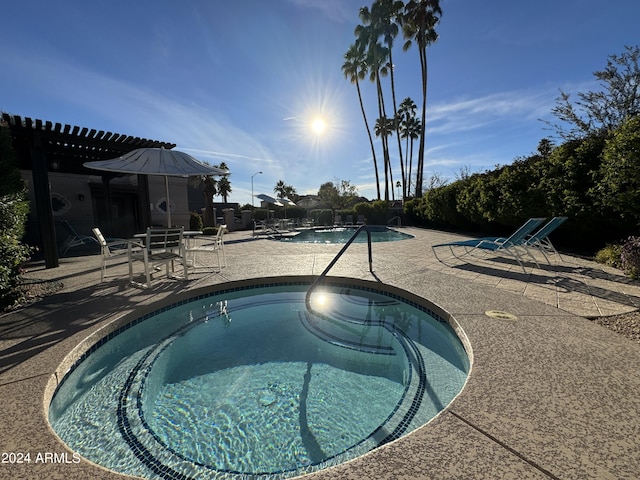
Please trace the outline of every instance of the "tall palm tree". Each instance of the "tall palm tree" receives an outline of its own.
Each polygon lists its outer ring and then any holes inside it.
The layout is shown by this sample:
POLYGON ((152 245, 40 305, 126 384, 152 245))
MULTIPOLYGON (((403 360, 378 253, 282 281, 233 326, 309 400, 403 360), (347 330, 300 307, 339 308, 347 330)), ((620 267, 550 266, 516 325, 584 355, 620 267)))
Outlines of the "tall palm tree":
MULTIPOLYGON (((398 112, 395 90, 394 68, 393 57, 392 53, 394 41, 399 32, 399 23, 401 22, 404 4, 401 0, 376 0, 372 6, 372 13, 375 9, 374 19, 378 22, 377 30, 379 30, 388 50, 388 71, 390 75, 390 81, 394 114, 394 118, 397 118, 398 112)), ((399 159, 403 188, 403 200, 405 196, 405 189, 404 185, 405 179, 405 175, 403 161, 403 154, 400 137, 400 133, 399 129, 395 129, 398 148, 399 159)))
POLYGON ((379 177, 376 154, 374 144, 363 103, 360 87, 359 80, 363 80, 366 76, 368 68, 364 49, 353 43, 344 56, 345 61, 341 67, 345 77, 348 78, 351 83, 355 84, 357 90, 359 102, 371 148, 374 166, 377 194, 377 199, 381 200, 380 192, 379 177))
POLYGON ((416 111, 417 107, 414 101, 410 97, 406 97, 400 104, 397 115, 398 128, 397 131, 401 137, 406 139, 405 154, 405 167, 403 173, 403 198, 406 198, 410 193, 412 154, 414 135, 419 135, 419 132, 415 133, 416 127, 419 127, 419 121, 416 117, 416 111), (411 156, 409 156, 409 141, 411 138, 411 156))
MULTIPOLYGON (((376 120, 374 131, 376 136, 381 138, 382 143, 388 145, 388 137, 391 136, 396 129, 395 125, 395 121, 393 118, 385 117, 381 117, 376 120)), ((393 178, 389 162, 385 165, 389 168, 385 168, 385 200, 389 200, 389 191, 388 193, 389 182, 393 187, 393 178)), ((393 199, 394 197, 393 188, 391 188, 391 193, 393 199)))
MULTIPOLYGON (((367 6, 360 9, 359 15, 364 25, 358 25, 355 30, 355 34, 357 38, 356 44, 366 49, 366 61, 369 68, 369 78, 376 86, 379 118, 387 118, 382 87, 380 77, 385 76, 388 72, 388 49, 378 41, 381 35, 379 28, 379 23, 369 10, 367 6)), ((389 201, 389 182, 390 162, 388 144, 388 140, 384 134, 381 138, 382 142, 383 155, 385 164, 385 201, 389 201)))
POLYGON ((414 148, 414 141, 420 137, 421 131, 421 123, 420 119, 414 116, 408 122, 406 128, 406 132, 407 142, 410 138, 410 145, 408 154, 409 162, 407 172, 407 196, 409 196, 411 191, 412 165, 413 154, 414 148))
POLYGON ((406 41, 402 49, 406 51, 415 40, 418 48, 421 68, 422 93, 421 131, 415 189, 416 197, 422 197, 422 189, 424 165, 426 114, 427 82, 428 77, 427 62, 427 47, 437 41, 438 35, 435 30, 442 14, 439 0, 410 0, 405 6, 405 12, 402 20, 403 32, 406 41))

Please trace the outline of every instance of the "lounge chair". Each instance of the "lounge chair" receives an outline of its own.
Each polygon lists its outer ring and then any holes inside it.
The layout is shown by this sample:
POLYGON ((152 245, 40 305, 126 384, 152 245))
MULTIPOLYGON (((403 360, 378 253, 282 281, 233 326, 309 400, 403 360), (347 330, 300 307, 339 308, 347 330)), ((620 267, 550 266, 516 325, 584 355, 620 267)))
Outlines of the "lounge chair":
POLYGON ((61 247, 62 251, 62 255, 65 255, 69 249, 80 246, 89 245, 98 245, 97 239, 91 236, 78 234, 74 228, 70 225, 68 221, 65 220, 61 222, 64 229, 67 231, 68 235, 61 247))
POLYGON ((489 237, 460 241, 456 241, 432 246, 435 256, 439 259, 437 255, 436 248, 446 246, 450 248, 452 255, 456 256, 453 247, 462 247, 465 251, 462 255, 472 254, 478 251, 487 251, 501 253, 505 253, 515 258, 519 265, 526 271, 522 262, 521 250, 529 255, 538 266, 536 259, 526 247, 525 243, 532 232, 544 222, 545 218, 530 218, 509 237, 489 237))
POLYGON ((144 263, 147 288, 151 286, 151 274, 153 269, 160 264, 165 264, 167 278, 169 275, 169 263, 173 268, 176 261, 183 265, 184 278, 188 280, 187 264, 183 234, 183 228, 149 228, 147 230, 144 243, 128 242, 129 266, 129 280, 133 284, 133 261, 138 260, 144 263), (139 251, 133 251, 137 247, 139 251))
POLYGON ((334 222, 334 226, 341 226, 343 225, 341 215, 335 215, 334 222))
POLYGON ((191 256, 192 267, 196 269, 196 252, 216 253, 218 264, 218 271, 221 271, 223 267, 226 267, 226 258, 224 250, 224 233, 227 228, 227 224, 221 224, 218 229, 215 237, 212 242, 210 239, 199 241, 201 239, 195 239, 192 245, 187 246, 186 251, 187 257, 191 256), (222 260, 221 262, 220 253, 222 253, 222 260))
POLYGON ((107 262, 110 259, 119 257, 128 253, 128 242, 124 239, 114 239, 112 238, 106 239, 98 227, 92 229, 93 232, 101 248, 101 283, 105 280, 106 276, 107 262))
POLYGON ((345 224, 347 226, 353 226, 353 215, 346 215, 346 219, 345 224))
POLYGON ((533 248, 540 252, 544 256, 548 263, 550 263, 547 253, 552 253, 558 256, 562 262, 562 258, 549 239, 549 235, 554 231, 568 219, 568 217, 561 216, 552 218, 550 221, 533 234, 525 239, 524 246, 529 248, 533 248))
POLYGON ((364 215, 358 215, 356 225, 364 225, 365 223, 365 219, 364 215))

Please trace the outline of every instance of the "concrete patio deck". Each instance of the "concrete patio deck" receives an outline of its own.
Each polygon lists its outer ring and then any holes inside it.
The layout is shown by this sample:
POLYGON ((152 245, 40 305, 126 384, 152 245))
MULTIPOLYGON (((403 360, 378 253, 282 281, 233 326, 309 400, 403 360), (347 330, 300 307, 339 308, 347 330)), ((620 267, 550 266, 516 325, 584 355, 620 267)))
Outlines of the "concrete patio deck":
MULTIPOLYGON (((366 244, 353 244, 332 270, 329 275, 379 281, 423 297, 447 311, 468 338, 472 366, 466 386, 457 398, 431 422, 406 436, 347 463, 308 476, 314 479, 438 479, 459 478, 482 479, 640 479, 640 346, 584 318, 628 312, 640 307, 640 284, 596 263, 564 255, 562 261, 554 259, 551 264, 527 265, 527 272, 508 260, 444 257, 445 264, 434 257, 431 245, 462 238, 445 232, 404 228, 414 239, 373 245, 374 276, 368 271, 366 244), (491 309, 515 314, 516 320, 495 319, 484 314, 491 309)), ((63 281, 64 289, 26 308, 0 316, 0 454, 0 479, 127 479, 82 460, 74 464, 71 454, 50 429, 46 418, 45 389, 56 369, 76 345, 114 319, 176 294, 230 281, 272 276, 319 275, 339 250, 341 245, 310 245, 251 238, 250 232, 233 232, 226 237, 227 266, 220 274, 204 270, 191 274, 188 281, 159 278, 149 290, 129 286, 126 262, 109 268, 107 281, 101 284, 98 255, 64 258, 57 269, 45 269, 39 264, 31 265, 25 277, 63 281), (45 462, 46 454, 69 452, 69 463, 45 462), (31 463, 14 464, 7 453, 31 453, 31 463), (43 461, 35 462, 39 452, 43 461)))

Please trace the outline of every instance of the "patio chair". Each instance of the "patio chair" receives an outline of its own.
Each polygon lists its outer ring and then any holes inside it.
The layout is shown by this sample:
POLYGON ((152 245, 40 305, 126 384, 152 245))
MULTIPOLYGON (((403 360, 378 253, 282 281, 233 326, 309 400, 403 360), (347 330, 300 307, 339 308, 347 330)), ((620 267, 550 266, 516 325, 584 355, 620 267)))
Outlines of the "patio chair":
POLYGON ((353 226, 353 215, 347 215, 346 218, 345 225, 349 226, 353 226))
POLYGON ((365 223, 365 216, 363 215, 358 215, 356 225, 364 225, 365 223))
POLYGON ((194 269, 196 268, 197 262, 196 255, 198 252, 215 253, 217 257, 218 267, 218 271, 221 271, 223 267, 227 267, 224 246, 224 239, 223 237, 227 227, 227 224, 221 224, 218 229, 215 237, 213 240, 207 239, 207 243, 200 243, 198 239, 194 240, 193 245, 189 245, 186 249, 187 256, 191 256, 191 263, 194 269), (220 253, 222 253, 222 260, 221 262, 220 253))
POLYGON ((562 258, 549 239, 549 235, 554 231, 569 218, 565 216, 561 216, 559 217, 554 217, 536 232, 525 239, 524 246, 526 247, 533 248, 540 252, 544 256, 548 263, 550 263, 547 253, 552 253, 558 256, 562 262, 562 258))
POLYGON ((335 215, 334 224, 336 226, 342 226, 342 220, 341 215, 335 215))
POLYGON ((61 247, 62 255, 65 255, 69 249, 76 247, 87 245, 98 245, 96 238, 86 235, 82 235, 78 234, 74 228, 70 225, 68 221, 64 220, 61 224, 68 234, 68 236, 65 240, 61 247))
POLYGON ((133 241, 128 242, 129 270, 129 279, 132 284, 133 282, 133 261, 143 261, 146 279, 146 287, 151 287, 151 272, 159 265, 165 264, 166 269, 166 276, 170 277, 169 264, 174 272, 175 261, 182 263, 185 281, 188 279, 187 263, 183 233, 183 228, 153 228, 149 227, 147 230, 144 243, 133 242, 133 241))
POLYGON ((437 255, 436 248, 446 246, 450 248, 452 255, 456 256, 453 247, 460 247, 464 248, 463 256, 469 254, 471 255, 479 251, 488 251, 496 253, 505 253, 514 258, 526 273, 522 260, 521 250, 526 253, 531 257, 539 268, 539 265, 536 259, 526 247, 525 243, 528 237, 545 219, 543 218, 530 218, 509 237, 487 237, 468 240, 450 242, 442 244, 433 245, 432 248, 437 259, 440 261, 437 255))
POLYGON ((116 239, 112 238, 106 239, 98 227, 92 229, 93 232, 101 248, 101 283, 105 280, 106 276, 107 262, 108 260, 128 254, 128 242, 124 239, 116 239))

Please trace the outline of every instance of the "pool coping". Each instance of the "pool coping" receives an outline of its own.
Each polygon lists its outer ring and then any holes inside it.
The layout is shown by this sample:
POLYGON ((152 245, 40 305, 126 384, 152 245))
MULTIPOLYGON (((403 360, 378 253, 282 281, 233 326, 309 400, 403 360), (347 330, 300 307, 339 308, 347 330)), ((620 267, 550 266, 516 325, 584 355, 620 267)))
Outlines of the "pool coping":
MULTIPOLYGON (((344 464, 311 474, 309 478, 575 478, 640 478, 640 414, 640 401, 634 392, 640 391, 640 347, 588 320, 528 296, 527 288, 538 286, 543 272, 532 271, 526 279, 508 271, 494 272, 495 263, 445 266, 433 259, 429 246, 455 235, 414 229, 415 238, 390 245, 374 245, 375 276, 368 273, 363 249, 357 247, 335 266, 335 275, 377 281, 427 299, 451 314, 472 345, 473 359, 467 385, 449 406, 428 424, 409 435, 344 464), (500 288, 491 279, 524 283, 522 291, 500 288), (517 319, 506 320, 485 315, 490 309, 510 313, 517 319)), ((229 266, 222 274, 208 273, 187 282, 160 281, 149 291, 136 290, 117 278, 100 285, 96 256, 69 259, 60 270, 34 273, 65 279, 65 290, 40 303, 2 317, 3 323, 13 325, 1 339, 3 367, 0 377, 0 400, 6 406, 0 414, 1 451, 52 454, 49 462, 22 464, 0 464, 0 478, 128 478, 85 462, 76 463, 46 423, 43 401, 49 378, 74 346, 117 317, 144 311, 152 302, 183 294, 203 286, 266 276, 315 275, 331 260, 337 249, 313 245, 282 248, 275 242, 237 237, 240 241, 226 245, 229 266)), ((595 290, 606 301, 617 300, 626 309, 638 296, 636 284, 616 279, 607 291, 595 290)), ((584 263, 570 270, 565 261, 557 267, 561 275, 584 275, 584 263)), ((582 286, 573 293, 584 296, 582 286)), ((564 289, 575 284, 559 282, 564 289)))

